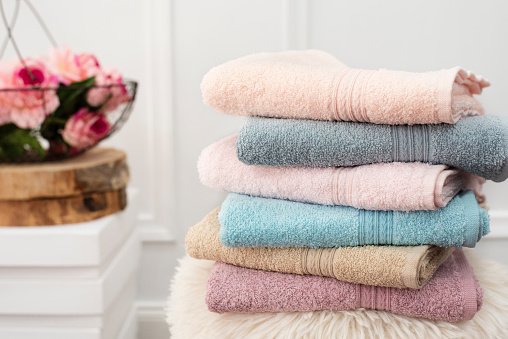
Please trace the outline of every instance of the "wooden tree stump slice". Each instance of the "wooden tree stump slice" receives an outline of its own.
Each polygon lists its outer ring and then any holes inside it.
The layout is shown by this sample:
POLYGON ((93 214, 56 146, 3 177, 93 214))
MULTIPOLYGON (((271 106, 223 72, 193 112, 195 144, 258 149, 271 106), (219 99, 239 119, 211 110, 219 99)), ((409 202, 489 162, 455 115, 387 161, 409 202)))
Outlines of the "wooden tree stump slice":
POLYGON ((126 187, 129 180, 129 171, 126 159, 126 154, 122 151, 110 148, 94 148, 84 153, 69 159, 53 162, 25 164, 0 164, 0 200, 23 200, 44 198, 67 197, 87 193, 117 190, 126 187))
POLYGON ((43 198, 27 200, 4 200, 0 201, 0 226, 33 226, 56 225, 89 221, 121 211, 127 206, 125 187, 117 190, 106 191, 91 193, 67 197, 53 198, 43 198))

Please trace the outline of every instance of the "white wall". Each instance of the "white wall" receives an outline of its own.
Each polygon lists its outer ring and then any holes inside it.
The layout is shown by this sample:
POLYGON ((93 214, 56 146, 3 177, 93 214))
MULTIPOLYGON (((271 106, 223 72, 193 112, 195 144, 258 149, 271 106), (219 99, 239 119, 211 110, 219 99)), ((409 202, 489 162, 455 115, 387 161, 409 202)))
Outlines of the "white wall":
MULTIPOLYGON (((263 51, 277 51, 294 48, 315 48, 327 50, 352 67, 376 69, 381 68, 415 71, 436 70, 460 65, 488 77, 493 85, 485 90, 480 98, 489 114, 508 114, 504 101, 507 86, 503 80, 508 73, 507 59, 508 49, 503 42, 508 36, 508 21, 502 18, 508 8, 507 4, 499 1, 428 1, 424 3, 408 2, 398 0, 380 2, 375 0, 349 1, 317 0, 277 1, 195 1, 175 0, 173 4, 174 105, 175 109, 175 158, 177 163, 175 187, 178 194, 176 219, 177 225, 185 228, 196 222, 214 206, 219 205, 223 196, 200 185, 194 166, 200 150, 210 143, 236 130, 242 122, 241 118, 222 115, 203 105, 200 97, 199 82, 208 69, 220 63, 246 54, 263 51)), ((483 252, 508 264, 508 257, 492 255, 496 251, 508 254, 501 244, 508 244, 499 238, 507 236, 508 220, 508 183, 496 184, 489 182, 485 188, 489 205, 492 209, 493 228, 491 236, 484 239, 480 247, 483 252)))
MULTIPOLYGON (((250 53, 298 48, 317 48, 327 50, 352 67, 365 68, 384 68, 411 71, 435 70, 460 65, 488 77, 493 85, 480 98, 489 114, 508 114, 504 101, 508 87, 504 78, 508 73, 508 50, 506 43, 508 36, 507 3, 502 1, 434 0, 423 2, 361 0, 357 1, 312 0, 172 0, 77 1, 47 0, 34 1, 58 41, 67 43, 76 50, 96 52, 103 64, 117 67, 127 76, 140 81, 139 98, 130 121, 108 144, 127 150, 132 170, 132 185, 139 187, 142 202, 139 225, 144 241, 139 297, 141 328, 141 338, 164 338, 167 334, 161 318, 168 285, 177 258, 183 254, 183 240, 186 230, 222 201, 224 195, 201 186, 194 166, 200 151, 210 143, 237 130, 243 119, 219 114, 202 104, 199 86, 202 77, 212 66, 250 53)), ((498 184, 489 183, 486 188, 488 201, 493 211, 492 234, 481 241, 479 248, 485 255, 508 264, 508 183, 498 184)), ((25 10, 17 25, 20 45, 27 55, 46 50, 47 43, 25 10)))

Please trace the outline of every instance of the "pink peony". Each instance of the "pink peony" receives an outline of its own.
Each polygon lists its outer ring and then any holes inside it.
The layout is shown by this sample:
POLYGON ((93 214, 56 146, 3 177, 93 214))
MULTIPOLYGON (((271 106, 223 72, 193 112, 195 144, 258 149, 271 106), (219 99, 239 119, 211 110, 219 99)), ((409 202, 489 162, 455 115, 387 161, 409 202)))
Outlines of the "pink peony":
POLYGON ((79 150, 94 145, 106 136, 110 130, 111 126, 104 114, 100 113, 89 112, 86 108, 82 108, 68 120, 63 131, 61 131, 64 140, 72 147, 79 150))
POLYGON ((55 48, 49 51, 48 66, 54 74, 58 76, 61 83, 68 85, 74 82, 79 82, 97 75, 101 70, 100 65, 97 59, 94 55, 86 53, 76 54, 71 51, 67 46, 59 49, 55 48))
POLYGON ((55 89, 58 84, 58 80, 48 72, 44 63, 38 60, 32 59, 27 59, 22 63, 17 64, 6 62, 0 63, 0 89, 5 91, 0 91, 0 124, 10 123, 11 122, 22 128, 34 128, 42 124, 47 115, 51 114, 59 105, 59 100, 55 89), (53 88, 42 90, 37 88, 53 88), (6 91, 3 89, 17 89, 6 91))
MULTIPOLYGON (((10 105, 7 105, 8 101, 6 97, 6 93, 1 91, 0 92, 0 125, 2 125, 7 124, 11 122, 11 118, 10 111, 11 113, 10 105)), ((0 87, 1 89, 6 88, 5 82, 1 78, 0 80, 0 87)))
POLYGON ((116 70, 112 69, 113 70, 105 70, 100 72, 95 79, 95 85, 100 87, 90 89, 87 94, 87 102, 94 107, 100 107, 105 112, 110 112, 118 108, 121 104, 129 102, 132 98, 128 92, 126 87, 123 83, 123 79, 120 73, 116 70))

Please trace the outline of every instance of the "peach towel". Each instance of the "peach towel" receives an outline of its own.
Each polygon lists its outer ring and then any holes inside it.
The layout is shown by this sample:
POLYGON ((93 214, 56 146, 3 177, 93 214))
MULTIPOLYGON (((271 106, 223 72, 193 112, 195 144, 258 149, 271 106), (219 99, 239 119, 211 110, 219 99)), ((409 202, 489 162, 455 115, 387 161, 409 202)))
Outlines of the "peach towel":
POLYGON ((484 201, 482 190, 483 178, 461 171, 453 170, 444 165, 433 165, 421 163, 382 163, 351 167, 316 168, 308 167, 285 167, 249 166, 239 161, 236 155, 235 144, 238 135, 232 135, 209 146, 202 151, 198 161, 198 170, 201 182, 205 185, 218 190, 271 198, 275 198, 326 205, 343 205, 372 210, 401 210, 405 211, 424 210, 434 210, 444 206, 462 189, 472 189, 480 202, 484 201))
POLYGON ((220 225, 218 219, 220 208, 216 208, 205 217, 201 222, 190 228, 185 240, 187 253, 193 258, 219 261, 243 267, 286 273, 315 275, 333 277, 339 280, 347 282, 367 285, 418 289, 425 285, 437 269, 451 254, 456 249, 452 247, 446 248, 428 245, 420 246, 371 246, 328 248, 277 248, 255 247, 229 248, 221 244, 219 236, 220 225))
POLYGON ((329 54, 318 50, 306 51, 290 51, 275 53, 260 53, 233 60, 211 69, 204 77, 201 86, 204 103, 221 112, 234 115, 260 116, 286 118, 321 120, 366 122, 381 124, 407 124, 454 123, 464 116, 484 114, 483 106, 471 95, 481 93, 483 88, 491 85, 487 80, 459 67, 439 71, 420 73, 384 70, 365 70, 349 68, 329 54))

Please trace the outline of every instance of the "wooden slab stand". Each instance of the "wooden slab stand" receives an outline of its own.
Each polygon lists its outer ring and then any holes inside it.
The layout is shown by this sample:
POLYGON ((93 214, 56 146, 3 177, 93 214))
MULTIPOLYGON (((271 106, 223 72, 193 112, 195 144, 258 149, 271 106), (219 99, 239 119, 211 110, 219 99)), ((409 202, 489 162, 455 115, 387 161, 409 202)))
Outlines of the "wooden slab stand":
POLYGON ((89 221, 121 211, 125 208, 127 202, 125 188, 117 190, 92 193, 85 193, 77 196, 54 198, 44 198, 29 200, 22 200, 0 201, 0 226, 31 226, 58 225, 89 221))
POLYGON ((83 154, 63 161, 29 164, 0 164, 0 200, 24 200, 47 197, 66 197, 83 193, 115 190, 125 187, 129 180, 129 171, 126 159, 126 154, 122 151, 110 148, 93 148, 83 154))
POLYGON ((125 153, 116 149, 106 148, 95 148, 77 156, 63 161, 32 164, 0 164, 0 226, 31 226, 56 225, 88 221, 121 211, 126 205, 126 196, 125 189, 129 180, 129 172, 125 153))

